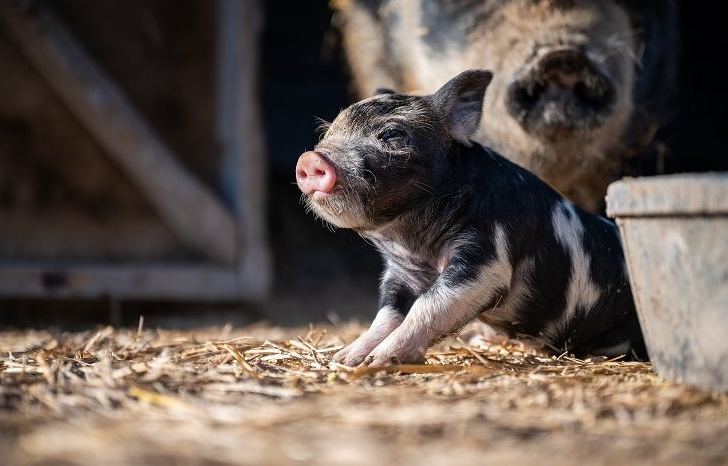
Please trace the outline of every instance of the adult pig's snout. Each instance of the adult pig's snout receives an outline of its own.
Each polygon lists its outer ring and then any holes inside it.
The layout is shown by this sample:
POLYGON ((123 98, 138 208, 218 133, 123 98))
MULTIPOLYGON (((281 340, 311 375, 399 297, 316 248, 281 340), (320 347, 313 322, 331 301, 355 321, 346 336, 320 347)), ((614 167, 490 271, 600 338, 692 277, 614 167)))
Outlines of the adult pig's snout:
POLYGON ((612 83, 582 51, 569 49, 548 52, 534 64, 523 68, 509 86, 507 93, 507 107, 512 116, 521 124, 526 131, 534 133, 548 133, 562 129, 592 130, 610 113, 616 91, 612 83))
POLYGON ((299 188, 305 195, 315 195, 320 192, 323 195, 330 193, 335 186, 337 177, 335 168, 322 154, 314 151, 307 151, 299 157, 296 167, 296 180, 299 188))

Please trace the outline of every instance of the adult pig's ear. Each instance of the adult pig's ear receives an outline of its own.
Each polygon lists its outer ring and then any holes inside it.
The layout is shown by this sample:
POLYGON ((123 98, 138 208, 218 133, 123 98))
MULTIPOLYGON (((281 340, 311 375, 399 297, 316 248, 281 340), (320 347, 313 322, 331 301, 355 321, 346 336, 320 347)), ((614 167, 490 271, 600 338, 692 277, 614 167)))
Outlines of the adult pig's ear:
POLYGON ((493 76, 490 71, 482 70, 469 70, 461 73, 442 86, 432 97, 433 103, 445 118, 452 137, 456 140, 466 145, 470 145, 470 138, 476 130, 480 120, 485 91, 493 76))

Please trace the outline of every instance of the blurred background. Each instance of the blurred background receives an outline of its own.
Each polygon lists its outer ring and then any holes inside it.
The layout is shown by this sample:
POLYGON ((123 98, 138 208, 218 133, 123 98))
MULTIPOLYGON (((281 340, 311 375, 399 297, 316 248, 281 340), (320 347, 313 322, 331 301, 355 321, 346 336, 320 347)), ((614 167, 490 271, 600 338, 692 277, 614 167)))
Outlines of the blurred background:
MULTIPOLYGON (((206 2, 191 0, 164 1, 56 0, 49 2, 6 2, 0 12, 0 327, 85 326, 108 322, 134 326, 142 313, 149 324, 178 326, 252 323, 262 319, 293 325, 322 320, 371 319, 376 307, 376 287, 381 265, 377 253, 352 231, 330 231, 302 209, 293 173, 297 156, 317 143, 316 117, 330 120, 354 98, 338 32, 332 25, 332 11, 326 1, 206 2)), ((724 88, 728 78, 721 59, 726 43, 722 29, 723 17, 703 2, 678 2, 681 33, 679 81, 668 115, 656 137, 666 144, 665 172, 728 170, 724 146, 728 132, 724 88)))

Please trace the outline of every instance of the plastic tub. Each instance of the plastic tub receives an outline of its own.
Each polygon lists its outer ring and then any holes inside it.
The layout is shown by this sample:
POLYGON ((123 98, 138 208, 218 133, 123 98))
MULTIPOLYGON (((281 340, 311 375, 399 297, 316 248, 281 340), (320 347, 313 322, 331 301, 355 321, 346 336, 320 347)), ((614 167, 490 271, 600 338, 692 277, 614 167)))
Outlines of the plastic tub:
POLYGON ((683 382, 713 391, 728 391, 728 172, 693 175, 677 175, 627 179, 611 184, 607 195, 608 215, 615 217, 621 233, 635 302, 650 358, 658 374, 667 379, 683 382))

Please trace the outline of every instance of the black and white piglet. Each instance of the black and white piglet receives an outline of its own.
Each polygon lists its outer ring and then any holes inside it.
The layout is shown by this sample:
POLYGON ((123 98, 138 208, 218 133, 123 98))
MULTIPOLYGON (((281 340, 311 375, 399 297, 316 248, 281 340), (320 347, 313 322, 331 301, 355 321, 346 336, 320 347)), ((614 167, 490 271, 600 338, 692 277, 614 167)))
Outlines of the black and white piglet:
POLYGON ((386 263, 381 281, 378 313, 369 330, 334 356, 334 360, 351 366, 363 363, 377 365, 422 361, 428 346, 478 317, 495 328, 522 339, 529 339, 556 353, 567 352, 579 355, 616 355, 645 356, 644 345, 631 294, 618 231, 611 222, 578 209, 533 174, 469 139, 478 126, 485 90, 493 75, 489 71, 472 70, 461 73, 431 96, 400 95, 387 91, 344 109, 330 125, 315 150, 300 155, 295 174, 308 209, 336 227, 353 229, 377 246, 386 263))

